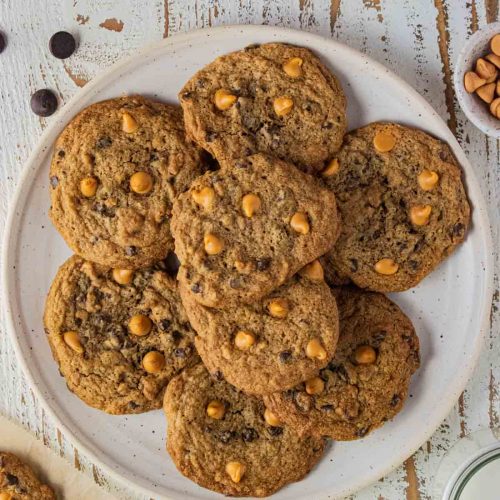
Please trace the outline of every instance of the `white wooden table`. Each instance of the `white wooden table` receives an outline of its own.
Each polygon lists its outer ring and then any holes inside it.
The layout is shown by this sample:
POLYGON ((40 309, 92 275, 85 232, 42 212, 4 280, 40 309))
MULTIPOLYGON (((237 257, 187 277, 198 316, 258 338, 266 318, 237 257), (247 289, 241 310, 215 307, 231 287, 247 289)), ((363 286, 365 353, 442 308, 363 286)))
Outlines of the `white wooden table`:
MULTIPOLYGON (((0 0, 0 30, 7 35, 8 45, 0 60, 0 227, 3 231, 9 201, 24 163, 50 118, 42 120, 30 112, 29 97, 38 88, 53 88, 63 104, 90 79, 118 59, 151 42, 173 34, 197 28, 225 24, 268 24, 299 28, 331 37, 368 54, 391 69, 419 91, 443 117, 457 137, 476 170, 489 206, 494 241, 497 247, 494 303, 491 318, 491 331, 475 374, 452 412, 430 440, 412 457, 391 474, 354 497, 361 499, 406 499, 431 498, 433 475, 444 453, 461 436, 484 427, 500 426, 500 318, 499 305, 500 179, 500 141, 487 138, 467 121, 456 103, 451 76, 456 57, 466 38, 481 26, 498 19, 499 0, 342 0, 5 0, 0 0), (67 61, 56 60, 48 51, 48 40, 53 33, 60 30, 71 31, 79 40, 79 50, 67 61)), ((42 410, 19 369, 2 320, 0 327, 0 412, 20 422, 51 447, 101 484, 108 484, 120 498, 142 498, 130 491, 122 489, 71 446, 42 410)))

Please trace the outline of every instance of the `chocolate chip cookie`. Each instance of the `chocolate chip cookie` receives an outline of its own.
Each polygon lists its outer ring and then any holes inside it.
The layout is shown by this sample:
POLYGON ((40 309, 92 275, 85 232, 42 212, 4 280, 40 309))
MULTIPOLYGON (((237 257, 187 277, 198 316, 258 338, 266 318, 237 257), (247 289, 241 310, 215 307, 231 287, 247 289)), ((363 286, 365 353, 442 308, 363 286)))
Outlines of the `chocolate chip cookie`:
POLYGON ((335 198, 332 192, 321 185, 319 181, 282 161, 262 154, 258 154, 230 162, 232 166, 224 165, 221 171, 209 172, 195 180, 188 191, 179 196, 174 204, 171 228, 175 239, 175 248, 182 265, 179 271, 179 279, 198 302, 210 307, 227 307, 228 303, 251 303, 260 299, 278 287, 305 265, 329 250, 334 245, 338 225, 335 198))
POLYGON ((324 449, 324 440, 320 437, 300 437, 268 411, 260 398, 244 394, 226 382, 217 380, 209 375, 204 366, 200 364, 183 372, 170 383, 165 394, 164 408, 168 419, 167 449, 180 472, 203 487, 231 496, 252 496, 261 497, 270 495, 287 484, 302 479, 320 459, 324 449))
POLYGON ((210 373, 220 373, 229 382, 241 390, 251 394, 266 394, 291 388, 303 381, 316 375, 333 357, 338 335, 338 314, 335 300, 328 287, 322 279, 322 271, 320 263, 316 261, 303 270, 303 275, 296 275, 265 298, 253 304, 240 304, 228 310, 208 308, 200 304, 181 287, 181 294, 185 308, 191 323, 199 335, 195 341, 197 349, 210 373), (307 272, 312 278, 307 277, 307 272))
POLYGON ((373 123, 348 134, 332 168, 322 173, 326 183, 336 195, 343 224, 341 234, 327 259, 338 275, 347 277, 360 287, 378 291, 403 291, 416 285, 438 265, 463 240, 469 224, 470 210, 461 177, 461 170, 447 145, 421 131, 390 123, 373 123))
POLYGON ((54 356, 70 390, 89 405, 112 414, 139 413, 161 407, 164 390, 170 379, 186 367, 199 361, 193 344, 194 336, 179 297, 175 280, 167 274, 165 265, 162 261, 152 267, 134 271, 127 269, 110 269, 73 256, 59 270, 47 298, 44 320, 49 342, 54 356))
POLYGON ((306 172, 319 172, 339 149, 346 129, 346 101, 338 80, 312 52, 304 48, 278 43, 270 43, 258 46, 253 46, 220 57, 197 73, 189 80, 179 94, 188 133, 195 141, 219 160, 242 157, 257 152, 268 153, 293 163, 306 172))
POLYGON ((103 101, 87 107, 70 122, 56 141, 50 172, 51 209, 50 216, 55 226, 75 253, 87 259, 107 266, 133 268, 143 267, 165 257, 169 250, 173 250, 173 241, 170 231, 170 217, 173 200, 203 171, 201 150, 186 139, 181 109, 175 106, 151 101, 139 96, 131 96, 103 101))
POLYGON ((56 496, 53 490, 47 485, 42 483, 29 465, 24 462, 18 457, 12 453, 0 451, 0 498, 3 500, 55 500, 56 496))
POLYGON ((264 401, 270 410, 300 433, 313 433, 330 437, 336 440, 351 440, 361 438, 393 417, 400 411, 407 396, 411 375, 419 368, 419 342, 411 322, 397 306, 382 294, 347 288, 338 291, 337 301, 340 318, 340 334, 334 358, 328 366, 320 371, 319 375, 290 390, 264 397, 264 401))

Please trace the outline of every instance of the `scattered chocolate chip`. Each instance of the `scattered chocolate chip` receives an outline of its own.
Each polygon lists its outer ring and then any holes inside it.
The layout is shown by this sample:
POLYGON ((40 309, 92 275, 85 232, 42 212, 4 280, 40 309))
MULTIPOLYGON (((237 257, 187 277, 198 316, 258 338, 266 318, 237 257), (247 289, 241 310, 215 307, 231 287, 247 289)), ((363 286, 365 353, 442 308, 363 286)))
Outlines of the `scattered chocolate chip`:
POLYGON ((59 31, 52 36, 49 41, 49 50, 53 56, 59 59, 65 59, 71 56, 74 52, 76 48, 76 42, 74 37, 70 33, 63 31, 59 31))
POLYGON ((361 438, 365 436, 368 432, 369 429, 367 428, 361 428, 356 431, 356 435, 361 438))
POLYGON ((180 358, 185 358, 187 354, 186 353, 186 349, 182 348, 177 348, 175 349, 174 350, 174 356, 180 358))
POLYGON ((212 375, 213 378, 218 381, 222 381, 224 379, 223 375, 221 371, 217 370, 212 375))
POLYGON ((47 117, 51 115, 56 111, 58 103, 57 104, 57 99, 53 92, 48 89, 42 89, 37 91, 32 95, 30 103, 32 111, 37 115, 43 117, 47 117))
POLYGON ((0 52, 1 54, 4 50, 6 46, 6 39, 4 34, 0 32, 0 52))
POLYGON ((351 259, 349 260, 350 264, 350 268, 351 272, 357 272, 358 270, 358 263, 357 259, 351 259))
POLYGON ((261 258, 256 261, 256 267, 258 271, 263 271, 269 268, 269 267, 271 263, 271 258, 261 258))
POLYGON ((460 223, 458 223, 454 225, 452 231, 453 236, 461 236, 464 230, 464 224, 460 223))
POLYGON ((137 255, 138 251, 137 247, 133 246, 128 246, 125 248, 125 252, 127 256, 133 256, 137 255))
POLYGON ((390 403, 391 407, 396 407, 399 403, 401 399, 399 395, 398 394, 394 394, 392 398, 390 403))
POLYGON ((171 322, 170 320, 166 319, 162 319, 162 321, 161 319, 158 326, 161 331, 166 331, 170 328, 171 322))
POLYGON ((247 442, 251 442, 256 440, 259 436, 255 429, 251 428, 244 428, 241 433, 241 434, 243 441, 247 442))
POLYGON ((101 137, 96 143, 96 147, 99 149, 103 149, 107 148, 112 144, 112 140, 108 137, 101 137))
POLYGON ((191 291, 194 293, 200 293, 202 290, 202 288, 200 284, 198 283, 194 283, 191 287, 191 291))
POLYGON ((58 156, 61 158, 65 157, 65 153, 66 154, 64 150, 59 150, 58 152, 58 156))
POLYGON ((282 363, 288 363, 291 359, 292 355, 290 351, 281 351, 279 355, 279 361, 282 363))
POLYGON ((57 176, 51 176, 50 179, 50 184, 52 188, 56 188, 59 183, 59 180, 57 176))
POLYGON ((174 252, 169 252, 166 258, 165 257, 166 272, 172 277, 176 277, 180 266, 180 262, 177 256, 174 252))
POLYGON ((5 477, 6 477, 6 481, 8 485, 16 485, 20 482, 19 481, 18 477, 9 473, 7 473, 5 477))
POLYGON ((283 428, 281 427, 277 427, 271 426, 267 428, 268 433, 273 437, 275 437, 280 436, 283 432, 283 428))

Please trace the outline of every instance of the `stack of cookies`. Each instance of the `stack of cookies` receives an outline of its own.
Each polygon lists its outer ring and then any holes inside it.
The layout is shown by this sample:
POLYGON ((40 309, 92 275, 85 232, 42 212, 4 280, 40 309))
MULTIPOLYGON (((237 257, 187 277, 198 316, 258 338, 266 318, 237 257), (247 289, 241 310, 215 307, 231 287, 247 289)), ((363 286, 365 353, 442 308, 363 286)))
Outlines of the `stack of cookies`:
POLYGON ((51 348, 70 389, 89 405, 112 414, 139 413, 164 407, 168 421, 167 449, 181 473, 206 488, 233 496, 265 496, 305 476, 322 456, 326 438, 345 441, 361 438, 399 413, 407 396, 411 376, 419 367, 419 343, 410 319, 381 292, 404 291, 418 284, 463 240, 468 226, 470 211, 457 163, 447 145, 421 131, 390 123, 374 123, 346 134, 346 100, 336 76, 308 49, 281 44, 265 44, 220 57, 193 76, 178 95, 183 109, 134 96, 100 102, 85 109, 69 124, 56 142, 50 176, 53 222, 75 253, 59 270, 47 298, 45 324, 51 348))

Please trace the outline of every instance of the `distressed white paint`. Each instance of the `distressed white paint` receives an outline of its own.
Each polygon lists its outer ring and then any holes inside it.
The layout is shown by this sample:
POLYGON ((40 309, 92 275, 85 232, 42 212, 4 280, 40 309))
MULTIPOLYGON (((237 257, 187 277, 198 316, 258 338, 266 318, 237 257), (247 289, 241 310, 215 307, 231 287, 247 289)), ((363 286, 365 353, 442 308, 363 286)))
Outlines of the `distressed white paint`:
MULTIPOLYGON (((54 88, 64 103, 79 89, 70 75, 87 80, 121 57, 163 36, 210 25, 243 23, 280 25, 304 29, 334 38, 366 53, 386 65, 416 88, 445 119, 449 118, 445 99, 441 57, 438 44, 437 11, 433 0, 379 0, 342 0, 333 24, 330 0, 165 0, 120 0, 77 0, 62 2, 55 0, 1 0, 0 5, 0 30, 8 35, 8 47, 0 58, 0 231, 3 227, 8 204, 23 164, 37 140, 47 120, 38 118, 29 111, 29 97, 34 90, 44 87, 54 88), (54 59, 47 49, 49 35, 61 29, 71 31, 80 39, 80 46, 74 56, 65 62, 54 59), (110 17, 124 22, 120 33, 99 26, 110 17)), ((461 434, 500 423, 500 320, 498 290, 499 256, 496 252, 496 294, 489 337, 475 375, 465 391, 463 411, 457 406, 427 444, 415 454, 414 460, 421 498, 430 498, 433 475, 444 453, 461 434)), ((80 464, 83 470, 111 486, 121 498, 140 498, 104 477, 101 472, 70 446, 44 414, 18 369, 12 349, 0 321, 0 411, 20 422, 62 455, 80 464)), ((457 135, 472 164, 476 167, 483 191, 488 200, 494 240, 500 244, 500 141, 488 139, 467 121, 455 103, 454 108, 457 119, 457 135)), ((486 23, 486 12, 482 1, 468 3, 447 0, 449 47, 451 67, 464 41, 471 31, 473 5, 476 11, 479 28, 486 23)), ((395 499, 415 497, 408 486, 408 471, 402 466, 388 476, 354 497, 365 500, 376 498, 395 499)))

